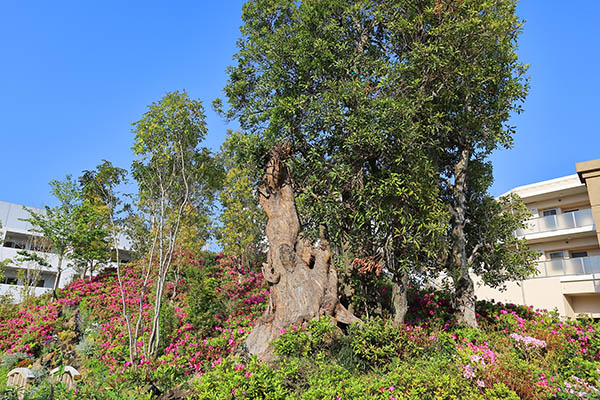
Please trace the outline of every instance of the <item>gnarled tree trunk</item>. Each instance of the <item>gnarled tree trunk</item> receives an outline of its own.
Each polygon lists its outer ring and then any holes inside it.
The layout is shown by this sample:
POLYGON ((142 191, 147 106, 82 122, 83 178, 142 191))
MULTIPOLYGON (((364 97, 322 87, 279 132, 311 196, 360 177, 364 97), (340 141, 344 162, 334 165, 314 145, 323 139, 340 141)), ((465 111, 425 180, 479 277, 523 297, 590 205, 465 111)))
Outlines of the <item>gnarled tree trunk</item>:
POLYGON ((337 273, 332 265, 329 244, 323 234, 317 246, 313 246, 309 241, 299 237, 300 224, 287 168, 281 163, 287 152, 285 146, 273 149, 259 193, 259 200, 267 215, 266 235, 269 242, 267 260, 262 269, 263 275, 271 287, 268 306, 263 316, 259 318, 253 330, 246 340, 246 349, 264 362, 275 359, 270 342, 278 337, 281 330, 292 324, 301 327, 305 322, 327 315, 332 316, 335 321, 349 324, 358 320, 339 303, 337 291, 337 273))

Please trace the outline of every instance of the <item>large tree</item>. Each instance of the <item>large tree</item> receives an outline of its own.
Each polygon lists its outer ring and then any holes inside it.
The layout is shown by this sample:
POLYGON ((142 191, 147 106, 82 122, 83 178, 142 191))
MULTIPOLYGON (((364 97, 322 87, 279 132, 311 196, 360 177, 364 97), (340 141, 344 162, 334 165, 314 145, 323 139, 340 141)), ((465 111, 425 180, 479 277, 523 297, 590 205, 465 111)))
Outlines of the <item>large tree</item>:
POLYGON ((81 279, 85 278, 87 273, 89 272, 90 279, 98 268, 107 263, 110 259, 111 248, 110 243, 110 236, 108 228, 108 218, 106 214, 106 210, 92 199, 84 197, 75 211, 74 218, 72 249, 70 259, 79 275, 81 279))
MULTIPOLYGON (((434 141, 430 155, 438 170, 442 197, 450 213, 447 241, 449 249, 446 265, 447 274, 452 278, 455 294, 455 303, 461 323, 476 327, 474 285, 470 272, 480 273, 489 283, 497 284, 498 279, 488 279, 493 273, 504 279, 519 277, 531 272, 531 255, 522 244, 514 243, 511 229, 523 221, 526 214, 519 212, 510 218, 487 192, 492 182, 492 170, 488 157, 496 148, 510 148, 515 128, 507 123, 512 113, 519 113, 527 92, 526 67, 518 59, 516 52, 518 35, 523 24, 515 14, 516 1, 510 0, 433 0, 412 3, 413 12, 407 14, 407 21, 414 28, 412 37, 402 36, 403 40, 410 39, 409 75, 415 84, 414 96, 419 99, 420 106, 419 119, 423 121, 423 128, 434 141), (517 252, 506 252, 504 248, 516 248, 517 252)), ((516 203, 518 199, 512 199, 513 209, 522 209, 516 203)), ((393 29, 398 32, 404 32, 404 24, 393 29)), ((406 52, 398 51, 398 57, 406 52)))
MULTIPOLYGON (((409 271, 426 261, 438 244, 444 227, 442 221, 444 212, 439 201, 434 165, 429 161, 423 143, 429 139, 422 135, 416 115, 418 109, 402 91, 411 87, 402 81, 403 66, 390 54, 391 38, 382 22, 380 3, 372 1, 311 1, 255 0, 244 5, 242 31, 236 65, 230 69, 230 82, 225 90, 231 106, 227 116, 238 119, 245 133, 243 159, 253 161, 254 170, 263 172, 259 195, 268 216, 269 260, 264 274, 269 277, 269 269, 278 251, 269 231, 271 220, 279 216, 272 207, 281 207, 283 202, 266 203, 277 190, 290 186, 288 196, 298 197, 301 227, 291 223, 277 226, 293 240, 302 229, 304 236, 326 243, 320 232, 327 228, 327 243, 332 243, 334 253, 348 269, 356 259, 390 275, 393 285, 395 319, 401 323, 406 312, 406 292, 409 271), (281 180, 272 181, 273 170, 280 171, 281 180)), ((282 293, 272 299, 274 309, 294 301, 293 293, 282 293)), ((291 260, 305 246, 291 241, 291 260)), ((301 285, 308 289, 312 283, 307 282, 301 285)), ((316 317, 307 311, 304 317, 316 317)))
POLYGON ((486 192, 491 183, 491 169, 486 158, 495 148, 510 145, 514 129, 506 124, 511 112, 518 112, 526 92, 525 69, 514 52, 521 24, 516 16, 514 0, 356 0, 352 1, 330 0, 252 0, 244 5, 242 31, 235 66, 230 68, 230 81, 225 90, 231 106, 227 116, 238 119, 246 134, 244 159, 253 161, 257 172, 270 164, 274 148, 286 148, 285 157, 277 159, 287 167, 286 178, 298 197, 303 231, 314 234, 325 224, 335 251, 346 262, 353 259, 365 269, 377 269, 389 273, 393 282, 395 320, 402 321, 406 308, 406 283, 409 271, 438 263, 434 272, 444 269, 454 282, 456 304, 461 322, 475 326, 474 289, 469 270, 481 274, 487 282, 498 285, 498 280, 488 279, 496 273, 503 279, 522 276, 530 270, 522 244, 513 245, 509 228, 523 222, 523 212, 510 217, 486 192), (497 243, 516 249, 516 253, 501 251, 497 243))
POLYGON ((113 251, 115 263, 121 303, 121 313, 125 322, 128 334, 129 356, 131 363, 137 358, 137 348, 133 332, 131 315, 128 309, 125 294, 125 284, 123 280, 123 275, 120 252, 124 236, 121 221, 118 216, 122 211, 122 201, 118 188, 121 184, 126 183, 127 170, 113 166, 111 162, 104 160, 93 170, 85 170, 79 180, 84 196, 93 208, 101 210, 100 214, 104 215, 106 224, 103 228, 107 231, 109 246, 108 250, 113 251))

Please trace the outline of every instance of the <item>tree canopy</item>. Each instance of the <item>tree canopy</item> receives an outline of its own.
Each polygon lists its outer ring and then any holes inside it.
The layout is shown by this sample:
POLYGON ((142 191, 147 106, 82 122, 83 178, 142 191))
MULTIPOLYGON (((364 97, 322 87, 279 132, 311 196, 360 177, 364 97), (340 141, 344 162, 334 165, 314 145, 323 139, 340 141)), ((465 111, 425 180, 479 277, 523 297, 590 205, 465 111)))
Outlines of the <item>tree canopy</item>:
MULTIPOLYGON (((225 112, 226 117, 238 120, 246 136, 238 139, 240 155, 259 177, 269 159, 269 149, 282 145, 290 147, 286 161, 298 199, 303 227, 316 238, 319 225, 325 225, 339 256, 350 252, 350 259, 359 259, 390 274, 396 287, 394 301, 396 320, 402 320, 407 271, 434 266, 438 272, 445 270, 454 278, 457 305, 465 323, 472 324, 473 294, 468 267, 489 279, 493 269, 502 270, 511 259, 506 252, 498 252, 490 243, 507 241, 509 229, 480 229, 485 220, 466 219, 481 212, 501 223, 503 211, 487 193, 491 179, 491 168, 486 158, 496 148, 510 145, 514 129, 506 124, 511 112, 518 112, 526 93, 525 70, 516 55, 516 39, 521 28, 513 1, 375 1, 371 0, 335 1, 252 0, 244 4, 238 49, 225 91, 230 106, 225 112), (481 234, 467 243, 466 229, 481 234), (469 258, 471 250, 481 252, 469 258)), ((520 276, 531 271, 527 268, 509 268, 503 278, 520 276)))

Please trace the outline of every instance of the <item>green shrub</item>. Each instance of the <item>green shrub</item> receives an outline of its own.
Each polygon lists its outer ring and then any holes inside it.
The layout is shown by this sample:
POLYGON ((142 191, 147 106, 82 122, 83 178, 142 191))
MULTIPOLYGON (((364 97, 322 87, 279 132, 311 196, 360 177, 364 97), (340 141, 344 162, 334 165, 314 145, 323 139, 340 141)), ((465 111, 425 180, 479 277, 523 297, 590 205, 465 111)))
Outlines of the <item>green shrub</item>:
POLYGON ((369 367, 373 368, 389 362, 399 356, 400 350, 406 338, 404 331, 398 327, 391 321, 384 321, 379 318, 368 319, 362 324, 357 323, 352 325, 349 331, 349 345, 355 358, 359 361, 361 367, 369 367))
POLYGON ((78 356, 85 359, 90 359, 94 357, 98 354, 98 347, 94 340, 89 336, 84 336, 80 343, 76 346, 75 350, 78 356))
POLYGON ((515 392, 511 390, 505 385, 502 383, 495 383, 493 387, 485 391, 485 395, 486 399, 491 400, 519 400, 519 396, 515 392))
POLYGON ((272 342, 276 354, 288 357, 294 357, 307 356, 316 352, 326 350, 333 342, 335 338, 335 331, 333 322, 330 316, 310 321, 306 330, 291 325, 281 333, 279 337, 272 342))
POLYGON ((159 351, 161 355, 163 351, 172 341, 172 335, 174 331, 178 328, 178 320, 177 316, 175 312, 173 303, 169 301, 165 301, 161 307, 159 318, 160 330, 161 334, 160 336, 159 351))
POLYGON ((16 352, 14 353, 5 353, 2 357, 0 363, 0 367, 5 369, 8 371, 15 367, 19 361, 26 359, 28 356, 26 353, 22 352, 16 352))
POLYGON ((196 394, 189 398, 193 400, 207 400, 236 399, 240 400, 251 399, 260 399, 271 400, 288 399, 290 395, 284 384, 284 376, 273 369, 259 363, 256 359, 252 358, 245 364, 238 358, 231 357, 222 361, 193 384, 196 394))
POLYGON ((226 314, 227 310, 225 297, 220 294, 218 290, 220 283, 213 275, 211 268, 196 268, 186 268, 186 276, 188 280, 189 289, 186 295, 186 321, 200 330, 199 331, 210 332, 221 322, 216 316, 226 314))

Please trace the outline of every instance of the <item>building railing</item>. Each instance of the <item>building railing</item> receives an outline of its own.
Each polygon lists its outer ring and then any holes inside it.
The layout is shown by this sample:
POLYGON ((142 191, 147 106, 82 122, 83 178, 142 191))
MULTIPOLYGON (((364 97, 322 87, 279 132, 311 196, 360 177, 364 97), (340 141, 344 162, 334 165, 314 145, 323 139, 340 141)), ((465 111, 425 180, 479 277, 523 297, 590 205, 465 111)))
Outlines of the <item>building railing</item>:
POLYGON ((600 273, 600 256, 590 256, 586 257, 582 257, 558 259, 537 262, 538 266, 539 274, 535 276, 536 278, 557 276, 574 275, 582 275, 600 273))
MULTIPOLYGON (((0 261, 10 258, 14 261, 21 257, 18 253, 21 249, 6 247, 0 247, 0 261)), ((53 266, 57 265, 58 261, 58 257, 55 253, 50 253, 36 252, 40 255, 48 262, 53 266)), ((13 264, 17 265, 20 263, 16 262, 13 264)))
POLYGON ((528 221, 527 220, 528 227, 523 229, 518 229, 515 234, 520 237, 530 234, 582 227, 594 225, 594 221, 591 209, 584 209, 577 211, 569 212, 557 215, 534 218, 528 221))

